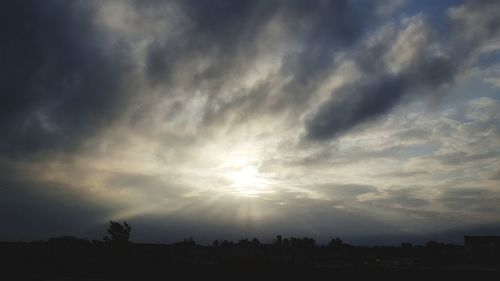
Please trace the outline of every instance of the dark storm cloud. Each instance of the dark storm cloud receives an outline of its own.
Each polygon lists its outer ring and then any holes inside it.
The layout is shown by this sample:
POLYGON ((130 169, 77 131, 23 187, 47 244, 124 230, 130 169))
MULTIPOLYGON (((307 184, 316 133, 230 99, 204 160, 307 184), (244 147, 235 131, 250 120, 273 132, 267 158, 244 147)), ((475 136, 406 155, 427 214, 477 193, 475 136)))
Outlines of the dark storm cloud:
MULTIPOLYGON (((383 56, 392 46, 391 42, 383 42, 367 48, 358 48, 359 40, 375 21, 368 4, 355 1, 216 1, 134 1, 132 7, 138 11, 175 3, 190 22, 175 37, 155 38, 146 46, 145 73, 152 85, 163 85, 162 91, 169 92, 177 86, 174 77, 177 71, 188 77, 182 87, 208 89, 208 104, 202 115, 206 123, 213 123, 227 118, 228 111, 246 118, 265 109, 269 112, 304 104, 334 69, 333 59, 338 52, 358 47, 354 54, 354 61, 363 74, 362 81, 345 85, 333 93, 331 99, 324 103, 306 124, 308 136, 313 139, 329 139, 360 124, 376 119, 386 113, 408 97, 424 92, 432 92, 453 80, 469 54, 482 42, 494 35, 499 26, 497 18, 490 16, 481 21, 475 14, 496 3, 484 1, 486 8, 471 1, 451 15, 451 23, 464 28, 465 39, 455 35, 447 39, 455 45, 445 47, 451 51, 445 54, 432 54, 423 46, 409 46, 416 49, 419 58, 411 62, 409 67, 394 73, 384 69, 383 56), (269 80, 253 89, 241 90, 245 94, 223 101, 217 99, 225 82, 237 80, 258 52, 259 37, 267 26, 276 17, 280 18, 291 41, 297 43, 285 56, 279 74, 290 78, 277 97, 269 98, 273 85, 269 80), (200 72, 184 68, 190 59, 212 58, 200 72)), ((2 33, 0 54, 2 63, 0 92, 2 96, 0 119, 0 148, 3 154, 27 153, 62 148, 74 148, 113 122, 130 102, 133 67, 129 45, 110 41, 95 23, 94 7, 83 1, 53 1, 41 2, 37 1, 7 1, 3 3, 1 22, 2 33)), ((430 41, 434 40, 442 34, 430 34, 430 41)))
MULTIPOLYGON (((215 1, 171 1, 178 4, 181 10, 190 21, 190 25, 184 32, 174 39, 167 39, 163 40, 156 38, 148 47, 146 58, 147 77, 154 83, 173 83, 172 76, 178 69, 183 67, 187 60, 193 58, 214 57, 217 62, 211 63, 204 71, 190 73, 190 85, 196 87, 208 82, 214 83, 212 90, 218 90, 224 80, 223 78, 236 68, 240 67, 240 63, 245 62, 246 57, 253 57, 252 43, 260 30, 276 10, 277 4, 271 1, 237 1, 217 0, 215 1)), ((135 6, 142 7, 160 6, 169 2, 153 1, 138 1, 135 6)))
MULTIPOLYGON (((356 61, 366 75, 361 82, 346 85, 332 94, 332 98, 321 106, 316 114, 307 124, 308 137, 314 139, 329 139, 345 132, 360 124, 374 120, 386 113, 400 103, 410 94, 426 91, 431 93, 446 83, 452 82, 460 66, 452 59, 440 56, 419 58, 411 68, 398 73, 388 73, 380 75, 384 70, 373 67, 382 64, 379 57, 366 58, 364 54, 356 61)), ((385 50, 390 48, 386 45, 385 50)))
MULTIPOLYGON (((322 80, 326 78, 329 72, 335 66, 332 61, 336 53, 355 44, 358 40, 368 28, 366 24, 374 16, 367 12, 373 4, 365 2, 360 6, 355 6, 355 1, 311 1, 305 5, 308 9, 302 9, 299 5, 299 11, 305 11, 303 17, 310 22, 302 39, 304 44, 303 48, 297 53, 291 54, 285 58, 282 68, 283 73, 292 75, 293 79, 285 86, 283 98, 277 106, 286 106, 292 104, 301 104, 306 101, 311 93, 316 91, 322 80)), ((296 20, 296 16, 292 14, 291 18, 294 23, 296 20)), ((293 25, 292 30, 297 29, 293 25)), ((304 18, 297 21, 304 21, 304 18)))
POLYGON ((308 137, 315 139, 328 139, 333 137, 350 129, 354 126, 377 117, 386 112, 400 101, 407 86, 405 80, 401 77, 387 77, 380 80, 362 85, 354 85, 345 87, 336 93, 337 97, 322 105, 316 115, 307 124, 308 137))
MULTIPOLYGON (((108 37, 99 29, 94 20, 94 11, 87 1, 57 1, 8 0, 0 2, 0 160, 2 167, 0 178, 0 224, 6 226, 7 232, 2 232, 0 239, 38 239, 62 235, 83 235, 100 239, 103 219, 108 217, 118 209, 110 203, 96 202, 87 190, 65 184, 43 179, 45 171, 33 172, 31 168, 41 164, 33 159, 34 154, 46 160, 55 158, 51 152, 72 152, 94 136, 113 124, 128 100, 130 85, 127 81, 131 70, 126 45, 112 45, 108 37), (28 159, 24 157, 30 157, 23 165, 15 164, 28 159)), ((65 165, 70 166, 69 160, 65 165)))
MULTIPOLYGON (((366 23, 370 17, 369 8, 372 4, 355 5, 357 1, 238 1, 218 0, 216 1, 181 1, 177 2, 182 11, 190 21, 189 27, 177 37, 154 41, 148 46, 146 64, 148 78, 153 84, 164 83, 170 86, 175 85, 175 74, 183 73, 189 82, 182 84, 183 87, 201 88, 208 91, 209 103, 203 119, 207 123, 212 123, 224 118, 228 112, 236 112, 244 117, 263 111, 267 113, 289 109, 294 106, 302 105, 312 95, 333 66, 331 62, 336 52, 354 44, 362 35, 366 28, 366 23), (265 40, 274 40, 260 38, 271 21, 278 19, 284 28, 285 38, 289 38, 291 46, 283 46, 288 49, 278 74, 291 77, 278 97, 269 98, 272 86, 269 80, 257 86, 261 89, 255 97, 256 91, 242 89, 242 97, 219 104, 218 96, 227 82, 238 80, 262 51, 259 44, 266 44, 265 40), (201 58, 211 58, 209 65, 202 70, 183 70, 189 62, 201 58)), ((139 5, 158 4, 154 2, 139 3, 139 5)), ((271 48, 273 43, 268 42, 271 48)))
POLYGON ((92 10, 85 2, 75 1, 26 1, 8 1, 1 2, 0 17, 0 59, 1 63, 0 78, 0 154, 14 155, 57 149, 70 149, 78 145, 88 137, 110 125, 127 99, 127 76, 130 69, 125 53, 126 46, 106 46, 107 38, 95 25, 92 20, 92 10))
POLYGON ((386 70, 384 54, 394 47, 394 43, 386 42, 363 49, 355 56, 354 61, 364 75, 361 81, 347 85, 333 92, 331 99, 324 103, 306 125, 308 137, 312 139, 330 139, 348 131, 361 124, 375 120, 389 111, 404 100, 425 93, 429 95, 436 94, 441 86, 452 83, 475 50, 498 34, 500 27, 499 21, 500 15, 498 2, 492 1, 469 1, 465 5, 451 10, 449 23, 450 29, 442 33, 432 30, 426 31, 425 36, 429 36, 430 41, 420 45, 409 45, 404 49, 414 49, 418 55, 413 59, 408 67, 396 72, 386 70), (437 43, 442 44, 445 52, 435 53, 428 49, 430 45, 437 43))
MULTIPOLYGON (((336 52, 355 44, 363 34, 371 17, 366 3, 360 5, 355 1, 218 1, 133 1, 131 7, 138 13, 147 9, 161 10, 161 6, 176 4, 189 21, 175 37, 156 37, 146 46, 145 73, 151 85, 160 85, 163 92, 169 93, 178 86, 193 89, 208 89, 208 105, 202 115, 206 124, 226 119, 229 112, 246 117, 264 110, 270 112, 304 104, 333 68, 332 60, 336 52), (226 82, 237 80, 257 54, 261 35, 268 24, 278 16, 287 34, 297 46, 288 46, 294 50, 287 53, 279 74, 291 77, 278 97, 268 99, 273 84, 268 81, 236 98, 223 101, 217 98, 226 82), (199 71, 186 68, 189 60, 210 58, 208 66, 199 71), (180 73, 188 78, 180 86, 174 78, 180 73)), ((111 41, 96 23, 95 13, 99 6, 83 1, 53 1, 42 2, 36 1, 6 1, 3 5, 1 21, 2 34, 0 52, 2 64, 1 87, 2 101, 0 119, 0 150, 11 155, 75 148, 113 123, 130 101, 134 80, 130 78, 137 69, 133 64, 130 47, 126 41, 111 41)), ((373 113, 371 109, 378 106, 364 103, 359 110, 344 118, 339 126, 346 128, 353 119, 361 120, 373 113)), ((380 92, 404 84, 396 81, 379 85, 380 92)), ((312 131, 324 131, 322 126, 312 131)), ((325 119, 338 118, 325 115, 325 119)))

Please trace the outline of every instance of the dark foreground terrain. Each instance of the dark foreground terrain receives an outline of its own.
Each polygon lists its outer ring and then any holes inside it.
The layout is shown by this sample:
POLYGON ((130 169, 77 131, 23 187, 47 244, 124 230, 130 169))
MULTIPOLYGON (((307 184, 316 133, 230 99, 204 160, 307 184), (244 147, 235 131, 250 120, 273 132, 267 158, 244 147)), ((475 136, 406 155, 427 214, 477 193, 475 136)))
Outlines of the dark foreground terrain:
POLYGON ((4 276, 12 276, 9 280, 146 280, 154 279, 163 280, 176 275, 206 277, 212 275, 222 277, 249 277, 261 275, 268 276, 289 277, 337 276, 341 274, 355 274, 389 272, 408 274, 419 273, 433 274, 438 272, 459 275, 485 273, 499 273, 500 268, 498 247, 471 247, 433 242, 416 246, 407 243, 397 247, 370 247, 352 246, 344 243, 339 239, 334 239, 326 246, 317 246, 312 238, 281 239, 279 235, 272 244, 262 244, 257 240, 241 240, 236 243, 228 241, 216 241, 210 246, 197 245, 193 240, 187 240, 172 244, 143 244, 126 242, 120 243, 112 241, 91 241, 66 236, 37 242, 0 242, 0 267, 4 276))

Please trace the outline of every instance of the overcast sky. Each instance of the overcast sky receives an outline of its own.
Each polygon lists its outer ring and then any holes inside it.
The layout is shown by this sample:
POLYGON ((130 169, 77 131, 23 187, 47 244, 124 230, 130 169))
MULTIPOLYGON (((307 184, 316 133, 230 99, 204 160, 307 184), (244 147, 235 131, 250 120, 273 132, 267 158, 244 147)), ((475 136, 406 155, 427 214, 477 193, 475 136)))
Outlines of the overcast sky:
POLYGON ((65 234, 88 238, 103 238, 108 219, 130 221, 134 241, 169 242, 192 236, 199 242, 219 238, 257 237, 265 241, 277 234, 314 237, 320 240, 339 236, 348 241, 367 241, 378 237, 409 238, 496 228, 500 223, 500 1, 412 1, 408 0, 352 1, 236 1, 232 0, 126 1, 29 1, 7 0, 0 4, 0 240, 36 240, 65 234))

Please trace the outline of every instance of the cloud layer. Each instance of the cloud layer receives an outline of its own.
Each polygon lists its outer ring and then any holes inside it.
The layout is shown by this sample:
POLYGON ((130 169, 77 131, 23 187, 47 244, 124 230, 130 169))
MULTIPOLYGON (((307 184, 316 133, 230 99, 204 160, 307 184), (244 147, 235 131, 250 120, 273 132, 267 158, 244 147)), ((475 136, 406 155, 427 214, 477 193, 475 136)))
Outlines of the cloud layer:
POLYGON ((235 229, 229 235, 273 236, 276 231, 327 238, 335 233, 347 236, 420 234, 451 229, 458 226, 498 222, 500 131, 500 105, 496 80, 500 42, 500 9, 498 1, 466 1, 449 7, 408 4, 403 1, 157 1, 26 1, 4 1, 0 10, 0 96, 0 154, 2 205, 0 221, 11 226, 2 239, 33 239, 70 232, 83 235, 101 235, 95 232, 107 219, 129 219, 142 226, 156 228, 165 238, 139 232, 138 239, 171 239, 197 234, 207 239, 223 234, 216 229, 235 229), (41 225, 26 224, 37 217, 41 225))

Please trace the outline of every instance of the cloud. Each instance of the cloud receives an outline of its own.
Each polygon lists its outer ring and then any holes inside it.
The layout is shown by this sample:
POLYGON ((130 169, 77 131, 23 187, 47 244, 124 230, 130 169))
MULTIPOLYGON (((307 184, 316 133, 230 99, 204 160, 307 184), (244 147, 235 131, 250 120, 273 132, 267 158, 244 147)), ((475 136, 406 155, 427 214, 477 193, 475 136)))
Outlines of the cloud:
POLYGON ((490 178, 490 179, 495 180, 500 180, 500 171, 498 171, 494 173, 490 178))
MULTIPOLYGON (((495 188, 498 161, 500 105, 495 94, 486 94, 470 80, 472 70, 479 74, 486 66, 495 76, 498 3, 491 1, 466 2, 447 11, 442 25, 425 9, 416 14, 401 1, 228 1, 60 1, 43 1, 4 1, 0 10, 0 98, 0 147, 2 214, 16 213, 0 217, 17 234, 46 226, 48 236, 59 229, 79 231, 77 217, 86 225, 112 218, 135 220, 135 224, 166 230, 173 229, 179 239, 195 233, 221 233, 212 229, 214 224, 224 230, 236 226, 232 234, 275 232, 356 234, 426 230, 461 223, 455 201, 473 195, 446 193, 448 189, 477 187, 476 205, 495 188), (39 214, 41 223, 30 227, 27 221, 39 214)), ((483 214, 486 222, 493 220, 494 211, 483 214)), ((468 215, 465 224, 475 220, 468 215)))
POLYGON ((129 97, 129 86, 130 66, 126 54, 127 45, 107 45, 107 39, 92 22, 92 8, 82 2, 47 1, 42 4, 36 1, 6 1, 2 6, 1 24, 2 42, 1 47, 2 72, 0 84, 2 96, 0 119, 0 150, 3 155, 14 155, 45 151, 72 149, 81 144, 87 138, 113 124, 129 97))
POLYGON ((387 177, 406 178, 411 178, 417 176, 423 175, 427 175, 430 173, 426 171, 412 171, 408 172, 402 171, 397 171, 395 172, 385 173, 377 176, 382 177, 387 177))
POLYGON ((161 203, 170 200, 180 199, 180 197, 196 190, 192 187, 184 185, 178 182, 173 182, 171 177, 167 175, 160 175, 124 173, 115 173, 106 180, 105 185, 112 190, 119 192, 129 191, 136 194, 136 200, 140 196, 144 200, 152 204, 155 202, 161 203))
POLYGON ((341 185, 337 185, 333 184, 333 185, 322 186, 318 187, 312 187, 311 189, 319 192, 327 198, 334 200, 355 200, 355 196, 371 193, 375 193, 379 190, 376 187, 367 185, 347 184, 341 185))
POLYGON ((49 180, 42 180, 24 171, 20 171, 12 166, 2 162, 0 176, 0 224, 6 226, 0 235, 0 239, 14 241, 44 239, 64 235, 78 235, 90 238, 100 239, 105 233, 105 221, 124 206, 118 203, 95 198, 87 190, 71 188, 70 186, 49 180))
POLYGON ((500 200, 500 194, 497 192, 482 188, 462 188, 460 189, 449 189, 444 191, 438 199, 445 207, 454 211, 464 212, 465 211, 469 212, 488 213, 497 214, 500 210, 499 206, 500 200))
POLYGON ((379 5, 377 5, 376 10, 376 14, 383 17, 387 17, 403 7, 406 3, 405 4, 406 0, 391 0, 387 1, 380 1, 379 5))
POLYGON ((405 188, 399 189, 386 190, 384 199, 371 201, 374 203, 379 204, 387 204, 392 207, 399 208, 416 208, 426 206, 430 204, 429 200, 423 199, 416 195, 420 189, 418 188, 405 188))
POLYGON ((313 237, 320 243, 326 243, 333 237, 367 237, 366 233, 384 235, 391 233, 401 233, 398 227, 382 221, 373 216, 335 207, 329 201, 300 197, 277 196, 276 198, 263 199, 259 198, 244 199, 224 198, 225 204, 213 205, 205 204, 206 199, 200 198, 190 198, 191 206, 197 207, 184 212, 179 212, 167 217, 154 215, 141 216, 130 220, 133 225, 137 225, 137 239, 149 241, 177 241, 188 236, 193 236, 195 240, 207 244, 216 239, 240 239, 244 237, 256 237, 263 241, 270 241, 278 234, 289 236, 308 236, 313 237), (164 233, 164 237, 158 237, 158 233, 164 233), (155 231, 146 231, 142 229, 154 229, 155 231))
POLYGON ((445 154, 433 157, 445 165, 460 165, 469 162, 477 161, 481 160, 496 159, 500 154, 500 152, 492 151, 484 153, 476 154, 470 154, 460 151, 451 153, 445 154))
POLYGON ((340 92, 336 93, 342 97, 321 106, 318 113, 307 123, 308 137, 315 139, 327 139, 336 136, 338 133, 347 131, 357 124, 367 121, 384 113, 398 102, 402 96, 400 95, 404 90, 405 84, 402 79, 395 78, 391 78, 382 79, 381 83, 361 85, 352 87, 345 88, 340 92))
MULTIPOLYGON (((462 71, 464 66, 478 50, 497 36, 500 26, 497 22, 498 14, 495 3, 486 1, 484 5, 478 5, 468 1, 465 5, 449 9, 450 22, 454 28, 461 27, 442 34, 431 29, 423 17, 418 15, 404 20, 399 30, 394 37, 382 32, 378 41, 375 35, 375 40, 358 51, 358 55, 353 55, 352 59, 364 74, 361 79, 332 92, 331 98, 322 104, 317 111, 306 123, 307 135, 309 139, 325 140, 333 138, 350 130, 358 125, 378 119, 403 101, 423 95, 439 95, 441 87, 451 84, 462 71), (478 16, 483 10, 487 13, 485 17, 478 16)), ((391 31, 395 27, 386 27, 391 31)))
MULTIPOLYGON (((480 46, 484 48, 488 46, 483 44, 496 37, 500 28, 499 14, 498 9, 500 5, 498 2, 490 0, 482 0, 478 1, 467 1, 462 5, 450 8, 447 15, 453 20, 455 31, 460 38, 465 40, 474 47, 480 46)), ((464 45, 466 49, 470 45, 464 45)))
MULTIPOLYGON (((0 143, 4 153, 33 152, 49 149, 76 148, 104 130, 125 119, 138 124, 151 124, 151 116, 142 111, 164 111, 172 122, 179 122, 178 129, 209 130, 222 127, 228 129, 251 118, 286 111, 303 112, 307 104, 314 104, 304 112, 316 109, 305 124, 308 137, 314 139, 328 139, 384 115, 411 95, 434 91, 453 80, 462 63, 454 57, 453 47, 444 44, 426 22, 424 16, 417 15, 389 28, 394 35, 380 34, 374 39, 363 37, 375 16, 350 1, 305 2, 301 1, 251 2, 234 3, 220 0, 209 4, 195 1, 145 1, 69 3, 51 2, 45 5, 22 5, 9 2, 11 13, 3 18, 10 23, 4 25, 6 36, 15 32, 21 35, 5 46, 5 69, 10 69, 3 84, 6 101, 1 124, 5 133, 0 143), (315 108, 314 99, 342 61, 351 61, 362 75, 360 79, 343 85, 332 92, 332 97, 315 108), (243 81, 237 78, 253 76, 260 69, 262 77, 243 81), (26 27, 25 32, 16 32, 20 25, 26 27), (27 20, 19 20, 31 13, 27 20)), ((449 10, 451 19, 469 29, 477 29, 495 19, 492 15, 481 21, 465 11, 480 9, 474 5, 469 4, 449 10)), ((494 35, 495 29, 482 31, 483 42, 494 35)), ((400 0, 378 8, 401 7, 400 0)))
POLYGON ((370 15, 350 1, 255 1, 236 3, 221 0, 208 3, 193 1, 182 1, 176 2, 181 12, 183 21, 187 27, 177 34, 161 39, 156 39, 149 43, 145 50, 146 72, 147 79, 153 83, 166 85, 166 92, 173 92, 172 88, 182 91, 184 95, 191 95, 197 91, 207 98, 201 113, 203 121, 200 126, 236 126, 243 118, 246 122, 252 117, 290 111, 302 111, 301 107, 312 97, 332 69, 332 61, 336 52, 354 44, 362 35, 370 15))

